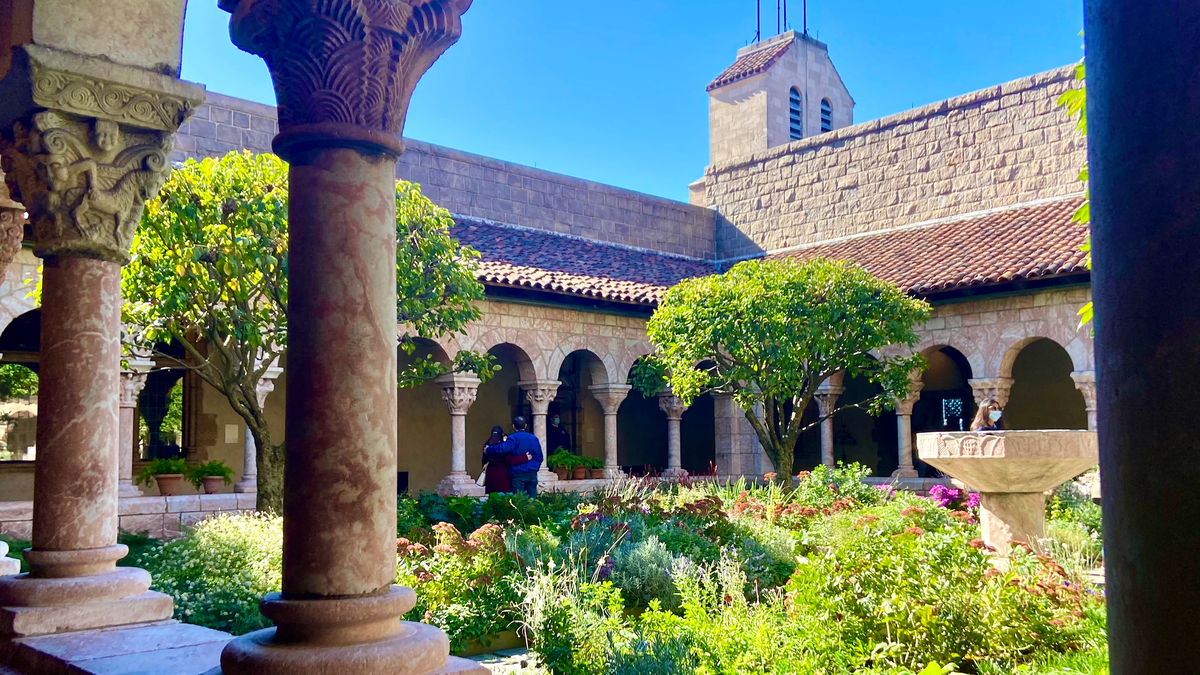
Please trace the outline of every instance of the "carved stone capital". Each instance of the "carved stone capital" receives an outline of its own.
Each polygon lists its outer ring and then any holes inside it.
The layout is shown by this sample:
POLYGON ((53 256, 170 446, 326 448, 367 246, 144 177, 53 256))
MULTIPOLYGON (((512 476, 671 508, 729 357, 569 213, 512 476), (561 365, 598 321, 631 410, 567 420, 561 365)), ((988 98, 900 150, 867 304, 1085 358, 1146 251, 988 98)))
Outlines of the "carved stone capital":
POLYGON ((530 403, 534 415, 543 415, 547 414, 550 402, 556 398, 558 389, 561 385, 561 381, 547 380, 518 381, 518 386, 525 391, 526 400, 530 403))
POLYGON ((28 209, 36 241, 34 253, 42 257, 58 255, 79 255, 122 263, 128 262, 132 240, 146 201, 157 195, 171 169, 167 159, 173 145, 169 132, 127 127, 107 119, 85 117, 47 109, 13 126, 13 140, 0 139, 0 153, 9 189, 28 209))
POLYGON ((146 384, 148 374, 155 365, 153 361, 142 359, 131 358, 126 361, 129 369, 120 372, 119 408, 133 408, 137 407, 140 394, 146 384))
POLYGON ((2 172, 0 172, 0 277, 2 277, 7 267, 15 258, 21 249, 26 221, 25 214, 25 207, 21 204, 10 199, 2 172))
POLYGON ((231 14, 230 31, 234 43, 241 49, 264 58, 272 75, 278 106, 281 133, 274 141, 275 152, 290 160, 289 151, 307 147, 355 147, 374 152, 403 154, 402 132, 410 98, 419 77, 461 36, 461 16, 471 6, 471 0, 219 0, 218 5, 231 14))
POLYGON ((827 417, 833 414, 836 408, 836 403, 841 394, 845 392, 845 387, 837 385, 831 385, 827 382, 819 386, 813 397, 817 403, 819 410, 819 414, 823 417, 827 417))
POLYGON ((669 421, 676 421, 681 420, 682 416, 688 407, 681 398, 675 395, 670 391, 664 391, 659 393, 658 398, 659 407, 666 415, 669 421))
POLYGON ((435 381, 441 388, 441 396, 451 415, 466 415, 469 409, 477 399, 478 388, 482 381, 477 377, 460 374, 449 374, 438 377, 435 381))
POLYGON ((919 401, 920 394, 925 384, 919 380, 913 380, 911 383, 909 396, 903 399, 897 400, 896 405, 896 415, 912 415, 914 405, 919 401))
POLYGON ((972 388, 976 405, 982 405, 988 398, 994 398, 999 406, 1003 409, 1007 404, 1011 389, 1014 383, 1013 378, 1002 378, 976 379, 969 380, 969 384, 972 388))
POLYGON ((593 396, 600 404, 605 415, 613 415, 617 414, 619 407, 626 398, 633 386, 621 384, 604 384, 602 385, 593 385, 588 388, 593 396))
POLYGON ((1082 393, 1085 403, 1085 409, 1090 412, 1094 412, 1097 408, 1097 395, 1095 373, 1094 371, 1075 371, 1071 375, 1076 387, 1082 393))

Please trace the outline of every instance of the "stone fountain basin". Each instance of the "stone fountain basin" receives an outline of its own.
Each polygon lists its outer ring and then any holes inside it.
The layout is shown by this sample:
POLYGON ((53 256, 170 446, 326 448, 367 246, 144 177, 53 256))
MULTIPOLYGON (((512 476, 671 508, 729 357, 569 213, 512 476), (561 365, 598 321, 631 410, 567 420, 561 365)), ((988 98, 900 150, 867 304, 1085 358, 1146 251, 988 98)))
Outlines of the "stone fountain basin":
POLYGON ((1096 432, 1082 430, 1030 430, 1024 431, 922 433, 917 435, 918 457, 980 493, 1039 493, 1053 488, 1086 471, 1098 463, 1098 445, 1096 432))

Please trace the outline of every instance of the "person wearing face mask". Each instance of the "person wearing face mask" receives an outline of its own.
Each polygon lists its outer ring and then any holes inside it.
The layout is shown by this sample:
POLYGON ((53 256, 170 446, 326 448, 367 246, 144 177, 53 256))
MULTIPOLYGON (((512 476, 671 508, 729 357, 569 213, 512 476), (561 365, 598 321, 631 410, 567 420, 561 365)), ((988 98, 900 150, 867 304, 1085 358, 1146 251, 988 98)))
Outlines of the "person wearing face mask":
POLYGON ((552 454, 560 448, 566 451, 571 451, 571 440, 569 435, 561 425, 561 420, 560 416, 557 412, 550 416, 550 425, 547 429, 546 434, 546 444, 550 454, 552 454))
POLYGON ((971 424, 971 431, 995 431, 1004 430, 1001 422, 1002 410, 998 403, 993 397, 983 402, 980 406, 971 424))

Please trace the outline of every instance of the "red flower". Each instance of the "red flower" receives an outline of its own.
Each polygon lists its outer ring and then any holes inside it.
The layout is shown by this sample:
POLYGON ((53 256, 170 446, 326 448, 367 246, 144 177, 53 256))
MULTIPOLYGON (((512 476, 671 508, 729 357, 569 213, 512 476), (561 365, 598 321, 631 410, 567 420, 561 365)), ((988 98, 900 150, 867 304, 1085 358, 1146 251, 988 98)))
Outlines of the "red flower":
POLYGON ((879 520, 878 516, 867 514, 858 519, 855 523, 854 526, 856 529, 871 523, 879 520))
POLYGON ((909 527, 905 529, 905 533, 911 534, 918 537, 924 535, 924 530, 918 527, 909 527))
POLYGON ((979 538, 975 538, 977 539, 973 539, 969 542, 969 546, 974 549, 980 550, 984 549, 988 546, 985 541, 979 538))
POLYGON ((911 506, 902 510, 901 515, 906 517, 914 515, 920 516, 925 515, 926 512, 923 508, 915 506, 911 506))

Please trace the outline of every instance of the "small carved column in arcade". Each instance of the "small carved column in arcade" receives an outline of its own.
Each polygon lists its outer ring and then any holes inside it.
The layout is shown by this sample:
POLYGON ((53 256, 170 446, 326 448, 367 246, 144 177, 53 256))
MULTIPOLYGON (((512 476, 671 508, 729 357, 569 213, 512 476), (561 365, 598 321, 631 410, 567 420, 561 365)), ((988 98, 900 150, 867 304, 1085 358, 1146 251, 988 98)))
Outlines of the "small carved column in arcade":
POLYGON ((8 266, 15 258, 21 249, 25 230, 25 206, 11 199, 4 178, 4 174, 0 170, 0 278, 2 278, 8 266))
POLYGON ((689 474, 682 467, 681 434, 681 418, 688 408, 681 399, 669 390, 665 390, 658 395, 659 408, 666 414, 668 422, 668 449, 667 468, 662 472, 662 476, 669 479, 685 477, 689 474))
POLYGON ((558 389, 561 385, 561 381, 551 380, 532 380, 518 382, 518 386, 525 392, 526 400, 530 403, 532 415, 532 432, 536 436, 543 451, 543 460, 538 473, 539 484, 556 481, 559 477, 548 469, 546 461, 548 453, 546 446, 546 418, 550 403, 556 398, 558 389))
POLYGON ((1006 407, 1014 381, 1012 378, 999 377, 983 379, 970 379, 968 384, 972 387, 975 403, 977 408, 985 401, 989 399, 995 399, 997 403, 1002 409, 1006 407))
POLYGON ((592 394, 600 404, 604 413, 604 437, 605 459, 604 478, 609 479, 618 479, 624 476, 619 464, 617 439, 618 429, 618 412, 621 405, 632 389, 631 385, 615 384, 605 384, 588 387, 592 394))
POLYGON ((289 324, 282 592, 267 595, 260 609, 275 627, 238 637, 225 646, 220 663, 225 675, 267 674, 326 675, 487 673, 477 664, 449 657, 449 638, 435 626, 399 620, 417 603, 413 590, 396 586, 397 401, 396 299, 396 162, 404 150, 402 134, 409 98, 420 77, 461 34, 460 18, 471 0, 219 0, 219 6, 232 14, 230 35, 237 46, 264 58, 273 77, 281 130, 272 148, 289 163, 289 324))
POLYGON ((820 429, 821 435, 821 460, 824 465, 830 468, 835 467, 834 448, 834 431, 833 416, 838 398, 845 392, 845 387, 841 385, 845 374, 839 372, 829 378, 819 386, 814 396, 818 406, 821 419, 820 429))
MULTIPOLYGON (((28 210, 35 240, 34 253, 43 259, 41 344, 32 546, 26 554, 31 573, 0 579, 1 622, 11 636, 98 628, 167 619, 173 614, 170 597, 149 591, 150 575, 142 569, 115 566, 129 549, 117 543, 120 466, 120 364, 121 266, 129 260, 131 242, 146 201, 155 197, 169 173, 173 134, 203 100, 203 89, 152 69, 129 66, 33 44, 17 47, 12 70, 0 84, 5 127, 0 145, 8 189, 28 210)), ((50 21, 48 2, 32 7, 34 21, 50 21)))
MULTIPOLYGON (((243 475, 241 480, 233 486, 235 493, 257 494, 257 446, 248 424, 244 429, 243 456, 243 475)), ((270 393, 274 391, 276 379, 283 373, 283 369, 277 365, 272 365, 265 370, 256 387, 256 396, 260 410, 265 410, 265 402, 270 393)))
POLYGON ((485 490, 466 472, 466 418, 469 409, 476 399, 481 380, 474 376, 455 373, 441 376, 436 379, 436 383, 441 387, 442 398, 449 410, 451 417, 451 473, 438 484, 436 492, 444 496, 484 496, 485 490))
POLYGON ((1071 376, 1077 388, 1081 393, 1084 399, 1089 431, 1097 431, 1097 393, 1095 375, 1095 371, 1078 371, 1072 373, 1071 376))
POLYGON ((898 469, 892 473, 892 478, 917 478, 919 475, 915 468, 913 460, 913 440, 911 420, 914 405, 918 402, 924 383, 918 379, 912 379, 909 397, 896 402, 897 427, 898 439, 898 469))
POLYGON ((129 358, 126 362, 130 368, 121 372, 120 408, 119 427, 120 431, 119 446, 119 473, 118 494, 119 498, 141 497, 143 493, 133 482, 132 470, 135 438, 138 426, 136 413, 139 396, 146 384, 148 374, 155 364, 151 359, 129 358))

